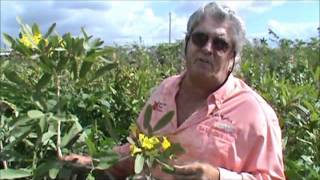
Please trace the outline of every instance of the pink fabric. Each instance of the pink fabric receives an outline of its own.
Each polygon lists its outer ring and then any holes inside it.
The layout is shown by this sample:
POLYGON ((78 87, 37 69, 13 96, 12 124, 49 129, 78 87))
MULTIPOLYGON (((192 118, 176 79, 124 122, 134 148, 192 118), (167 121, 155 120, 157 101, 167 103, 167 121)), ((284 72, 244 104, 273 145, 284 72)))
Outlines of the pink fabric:
MULTIPOLYGON (((190 163, 195 161, 208 163, 219 168, 221 180, 229 179, 285 179, 282 154, 281 136, 281 132, 276 115, 272 108, 256 93, 242 81, 231 74, 226 83, 207 98, 207 104, 191 115, 181 126, 177 126, 176 114, 168 125, 160 130, 159 134, 168 136, 170 140, 181 144, 186 152, 173 161, 174 164, 183 164, 190 163)), ((151 123, 153 127, 161 117, 169 111, 176 111, 175 97, 179 87, 183 75, 173 76, 163 81, 157 89, 151 96, 147 103, 153 105, 153 110, 151 123)), ((154 174, 162 179, 171 180, 170 175, 162 172, 158 169, 154 169, 154 174)), ((143 127, 143 122, 145 106, 140 115, 137 121, 140 127, 143 127)))

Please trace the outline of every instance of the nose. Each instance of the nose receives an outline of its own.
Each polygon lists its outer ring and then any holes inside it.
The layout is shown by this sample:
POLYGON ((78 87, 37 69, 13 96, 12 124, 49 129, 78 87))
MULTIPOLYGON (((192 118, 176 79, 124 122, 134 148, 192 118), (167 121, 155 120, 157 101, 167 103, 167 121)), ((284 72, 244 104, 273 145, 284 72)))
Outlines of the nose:
POLYGON ((204 48, 202 48, 205 53, 211 55, 213 52, 213 45, 211 39, 209 39, 203 47, 204 48))

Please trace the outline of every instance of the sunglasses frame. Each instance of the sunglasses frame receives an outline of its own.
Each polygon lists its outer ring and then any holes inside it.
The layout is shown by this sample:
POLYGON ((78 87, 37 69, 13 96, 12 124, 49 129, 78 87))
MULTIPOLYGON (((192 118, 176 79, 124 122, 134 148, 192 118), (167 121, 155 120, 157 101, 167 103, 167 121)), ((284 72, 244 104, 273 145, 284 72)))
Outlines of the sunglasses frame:
POLYGON ((214 37, 212 38, 209 34, 204 32, 198 31, 199 32, 194 32, 189 35, 189 41, 191 38, 192 43, 198 47, 199 48, 203 48, 208 42, 210 39, 212 42, 212 49, 217 51, 221 51, 225 52, 229 50, 230 46, 231 47, 233 46, 224 39, 219 37, 214 37), (196 35, 202 35, 205 39, 201 40, 198 38, 202 38, 201 37, 197 37, 198 36, 196 35), (197 40, 196 38, 197 38, 199 39, 197 40), (222 47, 219 46, 223 45, 222 46, 222 47), (218 44, 221 43, 223 44, 218 44))

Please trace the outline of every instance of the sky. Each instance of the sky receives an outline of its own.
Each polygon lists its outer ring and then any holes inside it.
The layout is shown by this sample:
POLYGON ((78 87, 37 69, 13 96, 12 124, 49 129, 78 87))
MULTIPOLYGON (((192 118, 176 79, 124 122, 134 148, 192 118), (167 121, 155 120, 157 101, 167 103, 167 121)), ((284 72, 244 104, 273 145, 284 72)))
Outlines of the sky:
MULTIPOLYGON (((57 23, 56 30, 60 35, 70 31, 73 36, 81 35, 80 27, 84 27, 89 35, 103 39, 106 45, 119 44, 143 43, 145 45, 153 45, 159 43, 165 43, 169 41, 169 13, 171 13, 171 42, 183 39, 185 34, 187 21, 190 15, 197 9, 210 1, 195 1, 177 0, 173 1, 157 0, 134 1, 86 0, 0 0, 1 10, 1 47, 4 47, 2 33, 4 32, 17 38, 20 29, 15 17, 19 16, 26 23, 30 25, 37 23, 40 27, 42 33, 45 33, 52 23, 57 23)), ((280 38, 297 39, 307 40, 311 37, 319 37, 319 19, 320 5, 318 0, 308 0, 300 1, 292 0, 282 1, 278 0, 270 1, 264 0, 260 1, 248 0, 230 0, 228 1, 217 1, 218 3, 226 5, 235 11, 237 15, 243 19, 246 29, 246 35, 249 40, 256 38, 269 38, 268 29, 272 29, 280 38)))

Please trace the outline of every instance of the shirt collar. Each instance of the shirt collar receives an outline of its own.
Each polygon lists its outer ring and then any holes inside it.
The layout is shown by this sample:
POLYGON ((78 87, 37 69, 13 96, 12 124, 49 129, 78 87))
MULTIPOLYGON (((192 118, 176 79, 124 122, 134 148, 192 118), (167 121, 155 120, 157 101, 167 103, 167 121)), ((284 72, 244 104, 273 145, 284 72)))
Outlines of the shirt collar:
MULTIPOLYGON (((233 85, 235 80, 235 78, 231 73, 228 78, 224 83, 224 84, 211 94, 208 96, 207 101, 209 107, 211 104, 215 104, 219 108, 220 106, 227 97, 229 96, 233 89, 233 85)), ((186 74, 186 71, 184 71, 179 75, 174 77, 177 78, 168 85, 172 88, 169 88, 170 90, 169 94, 175 97, 175 96, 179 90, 181 83, 186 74)))
MULTIPOLYGON (((222 86, 221 86, 215 91, 211 94, 209 95, 208 100, 207 98, 208 103, 214 101, 222 101, 227 98, 228 94, 229 95, 232 90, 232 85, 235 79, 235 77, 231 74, 230 74, 227 79, 222 86)), ((186 71, 183 71, 181 74, 176 77, 177 78, 176 81, 174 81, 171 87, 175 87, 172 90, 174 91, 169 93, 175 94, 177 93, 180 87, 182 81, 186 74, 186 71)))
POLYGON ((214 96, 215 101, 224 101, 228 96, 232 90, 232 85, 234 81, 235 78, 231 73, 228 78, 221 87, 212 93, 209 97, 212 96, 214 96))

